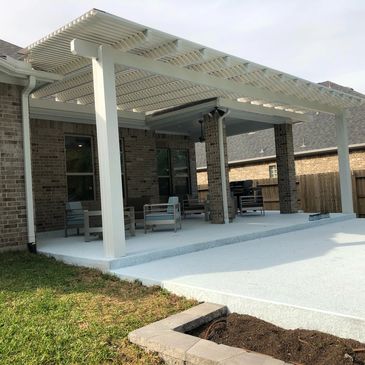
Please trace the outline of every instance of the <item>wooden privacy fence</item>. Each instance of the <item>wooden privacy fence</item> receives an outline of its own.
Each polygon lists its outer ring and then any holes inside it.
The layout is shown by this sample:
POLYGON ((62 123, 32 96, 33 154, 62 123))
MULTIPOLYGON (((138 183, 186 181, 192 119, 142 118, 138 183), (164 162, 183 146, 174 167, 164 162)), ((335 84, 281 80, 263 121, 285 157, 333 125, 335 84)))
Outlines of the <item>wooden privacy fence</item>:
MULTIPOLYGON (((298 209, 308 212, 341 212, 340 185, 338 172, 327 173, 306 175, 301 175, 297 176, 298 205, 298 209)), ((360 216, 365 216, 365 170, 356 170, 352 172, 352 179, 354 206, 355 212, 360 216)), ((263 199, 266 210, 279 210, 279 199, 277 179, 273 178, 263 179, 254 180, 254 184, 262 187, 263 199)), ((207 186, 199 186, 199 198, 204 199, 207 195, 208 190, 207 186)))

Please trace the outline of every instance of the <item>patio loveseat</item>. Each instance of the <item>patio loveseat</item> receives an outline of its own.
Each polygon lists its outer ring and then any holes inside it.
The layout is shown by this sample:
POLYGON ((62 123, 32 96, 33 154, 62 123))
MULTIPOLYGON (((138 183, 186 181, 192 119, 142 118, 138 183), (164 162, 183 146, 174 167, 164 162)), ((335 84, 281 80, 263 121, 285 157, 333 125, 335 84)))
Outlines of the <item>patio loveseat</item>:
MULTIPOLYGON (((90 211, 90 210, 83 210, 84 218, 84 229, 85 241, 88 242, 92 240, 92 236, 96 234, 101 235, 103 230, 102 225, 100 222, 100 218, 98 224, 90 224, 90 217, 101 217, 102 212, 99 210, 90 211)), ((125 229, 129 231, 131 236, 135 236, 135 220, 134 207, 124 207, 124 219, 125 229)))
POLYGON ((172 225, 176 233, 178 226, 181 230, 181 209, 178 197, 174 196, 175 197, 169 197, 168 203, 156 204, 148 204, 144 205, 144 231, 146 234, 148 229, 153 230, 156 226, 172 225))

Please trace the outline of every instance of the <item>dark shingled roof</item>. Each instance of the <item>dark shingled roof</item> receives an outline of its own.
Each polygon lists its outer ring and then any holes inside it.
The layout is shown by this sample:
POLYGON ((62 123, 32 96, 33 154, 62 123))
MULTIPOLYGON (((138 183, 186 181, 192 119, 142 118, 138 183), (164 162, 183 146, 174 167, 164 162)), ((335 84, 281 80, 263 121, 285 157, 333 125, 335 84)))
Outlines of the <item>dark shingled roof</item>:
POLYGON ((5 41, 0 39, 0 57, 9 56, 14 58, 17 59, 21 58, 21 55, 17 52, 22 48, 18 46, 5 41))
MULTIPOLYGON (((333 115, 322 113, 317 114, 313 114, 313 121, 304 123, 298 123, 293 126, 294 144, 295 152, 301 152, 327 148, 336 147, 335 121, 333 115)), ((229 162, 258 158, 275 155, 274 130, 269 128, 268 130, 257 131, 252 134, 244 134, 228 137, 227 140, 228 158, 229 162)), ((348 129, 349 131, 349 145, 365 143, 365 106, 364 106, 349 109, 348 129)), ((196 149, 197 167, 206 167, 205 147, 204 143, 196 143, 196 149)), ((364 95, 357 92, 350 88, 344 87, 329 81, 320 83, 325 86, 359 96, 364 97, 364 95)))

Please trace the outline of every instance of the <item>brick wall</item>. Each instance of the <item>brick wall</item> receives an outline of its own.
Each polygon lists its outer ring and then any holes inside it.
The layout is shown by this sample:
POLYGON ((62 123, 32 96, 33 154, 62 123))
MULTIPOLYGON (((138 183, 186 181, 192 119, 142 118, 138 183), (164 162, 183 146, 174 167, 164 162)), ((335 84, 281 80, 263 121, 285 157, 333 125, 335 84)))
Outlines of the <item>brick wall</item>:
MULTIPOLYGON (((96 129, 94 125, 40 120, 31 120, 33 179, 37 232, 64 228, 64 207, 67 200, 66 159, 64 145, 64 136, 68 134, 75 135, 84 135, 92 137, 94 150, 94 160, 96 200, 91 202, 83 202, 83 206, 96 209, 100 206, 100 196, 97 151, 96 129)), ((124 142, 125 171, 127 190, 127 197, 134 198, 142 196, 149 197, 152 202, 159 202, 156 151, 157 146, 166 146, 170 148, 188 148, 190 152, 193 190, 197 191, 195 172, 195 154, 194 145, 189 138, 181 136, 174 136, 156 135, 150 131, 120 128, 120 135, 124 142)))
POLYGON ((143 196, 149 197, 152 202, 158 202, 158 185, 157 172, 156 149, 156 141, 153 132, 144 130, 128 129, 120 129, 120 133, 123 139, 125 156, 125 169, 127 184, 127 196, 130 198, 137 198, 143 196))
POLYGON ((21 88, 16 85, 0 84, 0 251, 5 248, 12 248, 23 247, 27 242, 26 206, 25 199, 24 166, 23 157, 22 123, 21 120, 21 88))
POLYGON ((96 136, 96 126, 85 124, 65 123, 53 121, 39 120, 31 120, 32 168, 33 166, 33 185, 35 208, 35 223, 38 231, 62 229, 64 226, 64 210, 67 197, 66 163, 64 138, 67 134, 92 136, 95 169, 95 188, 97 201, 99 198, 99 188, 98 166, 96 136))

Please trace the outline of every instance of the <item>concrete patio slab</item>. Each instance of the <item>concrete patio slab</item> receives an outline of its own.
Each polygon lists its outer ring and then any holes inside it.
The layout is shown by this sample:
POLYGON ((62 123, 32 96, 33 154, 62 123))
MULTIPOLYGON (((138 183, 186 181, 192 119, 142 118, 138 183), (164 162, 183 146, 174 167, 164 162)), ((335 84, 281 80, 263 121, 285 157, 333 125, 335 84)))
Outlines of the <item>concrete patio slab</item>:
POLYGON ((176 232, 170 230, 151 232, 144 234, 142 230, 137 230, 135 237, 127 237, 127 255, 121 258, 115 259, 105 258, 101 239, 99 240, 85 243, 83 236, 76 236, 65 238, 62 231, 41 233, 37 235, 38 252, 54 257, 67 263, 83 266, 92 267, 105 271, 136 265, 161 259, 240 242, 271 236, 293 231, 297 231, 334 222, 338 222, 354 218, 354 214, 331 214, 330 218, 312 222, 307 221, 309 214, 305 213, 282 215, 275 211, 270 211, 264 216, 255 214, 239 216, 230 225, 214 225, 204 221, 203 216, 193 216, 183 220, 182 229, 176 232))
POLYGON ((169 258, 112 271, 122 279, 138 279, 147 284, 157 284, 175 293, 200 300, 227 305, 230 311, 253 315, 286 328, 294 328, 299 327, 323 331, 344 337, 365 341, 365 271, 364 267, 365 247, 365 221, 359 218, 315 227, 307 230, 291 232, 169 258))

